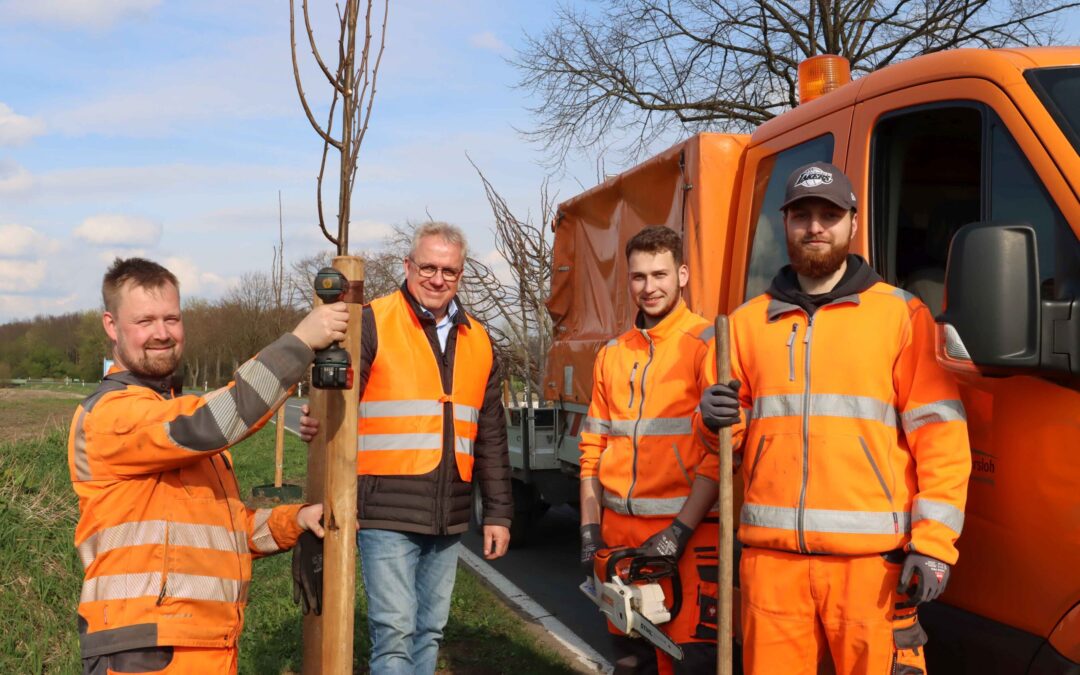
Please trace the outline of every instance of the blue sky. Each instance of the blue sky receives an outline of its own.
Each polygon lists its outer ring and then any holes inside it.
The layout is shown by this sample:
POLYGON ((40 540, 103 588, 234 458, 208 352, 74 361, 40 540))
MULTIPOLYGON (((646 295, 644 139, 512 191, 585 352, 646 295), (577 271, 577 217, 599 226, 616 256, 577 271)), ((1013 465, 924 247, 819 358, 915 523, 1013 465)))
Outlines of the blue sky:
MULTIPOLYGON (((142 254, 165 263, 178 273, 186 296, 217 297, 247 271, 268 271, 277 239, 277 190, 283 194, 286 256, 289 261, 330 247, 316 227, 314 189, 321 144, 305 119, 295 91, 289 54, 287 2, 255 0, 0 0, 0 321, 98 307, 100 276, 113 256, 142 254)), ((536 32, 550 21, 552 6, 545 2, 474 0, 393 0, 375 110, 363 149, 353 205, 352 248, 375 248, 393 225, 432 216, 462 225, 479 257, 491 257, 491 217, 480 181, 466 159, 467 151, 517 212, 538 211, 540 182, 549 171, 541 165, 542 153, 515 130, 530 125, 525 92, 513 88, 518 73, 505 61, 526 30, 536 32)), ((595 164, 572 161, 553 187, 565 199, 596 183, 595 164)), ((328 87, 309 58, 304 60, 305 87, 322 107, 328 102, 328 87)), ((334 48, 336 17, 323 11, 315 16, 324 54, 334 48)))

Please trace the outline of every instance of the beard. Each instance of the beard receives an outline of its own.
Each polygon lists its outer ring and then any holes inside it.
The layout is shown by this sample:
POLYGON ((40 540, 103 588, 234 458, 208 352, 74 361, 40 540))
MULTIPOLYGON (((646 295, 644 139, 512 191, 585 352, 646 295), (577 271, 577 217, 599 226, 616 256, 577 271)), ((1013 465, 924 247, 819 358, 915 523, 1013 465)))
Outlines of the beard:
POLYGON ((788 237, 787 248, 793 270, 798 274, 810 279, 820 279, 830 276, 842 266, 848 255, 850 247, 850 240, 841 244, 833 243, 826 251, 816 251, 806 248, 801 241, 796 242, 788 237))
POLYGON ((182 357, 176 342, 171 340, 163 343, 148 343, 139 350, 129 351, 124 343, 117 343, 117 349, 123 362, 133 374, 144 377, 157 379, 171 376, 176 370, 182 357), (168 351, 148 351, 146 349, 168 347, 168 351))

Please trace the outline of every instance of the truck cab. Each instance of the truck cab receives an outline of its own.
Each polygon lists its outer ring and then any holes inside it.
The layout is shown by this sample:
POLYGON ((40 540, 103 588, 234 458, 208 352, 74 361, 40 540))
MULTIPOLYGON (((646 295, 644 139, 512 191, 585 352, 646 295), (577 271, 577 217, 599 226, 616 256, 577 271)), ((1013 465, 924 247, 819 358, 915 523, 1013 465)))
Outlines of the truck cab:
MULTIPOLYGON (((579 430, 591 395, 591 362, 601 344, 631 327, 632 316, 621 246, 643 226, 663 223, 683 233, 692 278, 685 297, 691 309, 710 319, 765 291, 775 271, 788 262, 780 207, 786 178, 795 167, 814 161, 832 161, 850 176, 858 197, 860 226, 854 246, 889 283, 921 297, 938 320, 939 361, 956 376, 967 413, 973 465, 959 559, 945 595, 921 611, 931 639, 927 652, 932 673, 1080 673, 1080 348, 1080 47, 1006 50, 959 50, 919 57, 864 76, 761 125, 752 135, 699 134, 560 206, 555 224, 555 255, 550 309, 555 325, 555 343, 548 357, 545 398, 551 402, 551 476, 573 476, 579 430)), ((545 489, 532 492, 543 502, 545 489)))

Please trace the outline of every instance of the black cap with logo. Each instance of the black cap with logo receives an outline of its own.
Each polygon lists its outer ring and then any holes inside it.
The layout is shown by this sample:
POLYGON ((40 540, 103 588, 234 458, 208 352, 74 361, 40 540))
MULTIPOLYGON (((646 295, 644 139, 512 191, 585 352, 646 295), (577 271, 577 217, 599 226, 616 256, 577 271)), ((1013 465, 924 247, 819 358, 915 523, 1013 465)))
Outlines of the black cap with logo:
POLYGON ((856 209, 856 198, 849 179, 839 168, 828 162, 815 162, 798 168, 790 174, 787 183, 783 203, 779 209, 784 210, 794 202, 804 198, 814 197, 826 200, 844 209, 856 209))

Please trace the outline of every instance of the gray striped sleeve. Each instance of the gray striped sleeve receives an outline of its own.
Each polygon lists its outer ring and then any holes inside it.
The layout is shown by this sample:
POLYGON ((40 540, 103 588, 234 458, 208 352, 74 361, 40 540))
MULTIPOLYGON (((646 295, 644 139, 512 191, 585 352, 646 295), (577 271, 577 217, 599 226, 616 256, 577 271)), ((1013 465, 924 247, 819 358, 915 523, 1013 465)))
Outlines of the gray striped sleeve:
POLYGON ((176 445, 193 450, 202 451, 216 450, 240 441, 260 419, 283 402, 290 387, 300 380, 313 358, 313 351, 289 332, 263 350, 259 355, 243 364, 234 374, 234 386, 207 394, 208 403, 190 415, 180 417, 167 424, 168 435, 176 445))

